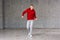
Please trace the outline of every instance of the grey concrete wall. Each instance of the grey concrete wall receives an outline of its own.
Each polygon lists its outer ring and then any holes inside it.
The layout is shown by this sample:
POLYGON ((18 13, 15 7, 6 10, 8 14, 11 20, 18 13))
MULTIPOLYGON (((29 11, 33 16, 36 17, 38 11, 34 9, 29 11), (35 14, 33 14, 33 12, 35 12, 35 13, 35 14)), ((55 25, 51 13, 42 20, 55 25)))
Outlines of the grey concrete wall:
POLYGON ((6 23, 5 27, 8 28, 19 28, 23 27, 24 29, 25 24, 22 23, 27 23, 25 22, 26 20, 25 21, 21 19, 21 14, 24 8, 28 7, 24 5, 28 5, 28 2, 27 2, 20 0, 5 0, 5 7, 6 11, 5 9, 5 14, 6 18, 5 16, 6 23))
POLYGON ((2 29, 3 28, 2 23, 2 0, 0 0, 0 29, 2 29))
POLYGON ((23 20, 21 17, 22 11, 27 8, 28 8, 30 3, 33 3, 35 7, 36 12, 38 19, 39 20, 35 21, 33 26, 36 28, 60 28, 60 0, 5 0, 5 14, 6 18, 5 16, 6 22, 6 23, 5 27, 8 28, 25 28, 26 26, 26 14, 23 20))

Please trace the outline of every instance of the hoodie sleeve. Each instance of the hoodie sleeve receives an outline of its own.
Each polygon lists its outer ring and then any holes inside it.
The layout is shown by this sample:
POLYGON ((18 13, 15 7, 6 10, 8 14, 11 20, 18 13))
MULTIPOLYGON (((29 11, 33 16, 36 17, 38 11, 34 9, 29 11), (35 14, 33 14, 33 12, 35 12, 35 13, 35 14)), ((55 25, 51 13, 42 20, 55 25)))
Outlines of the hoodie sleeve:
POLYGON ((35 9, 34 11, 34 18, 37 18, 36 15, 35 9))
POLYGON ((22 16, 25 16, 23 15, 27 13, 27 12, 27 9, 23 11, 22 16))

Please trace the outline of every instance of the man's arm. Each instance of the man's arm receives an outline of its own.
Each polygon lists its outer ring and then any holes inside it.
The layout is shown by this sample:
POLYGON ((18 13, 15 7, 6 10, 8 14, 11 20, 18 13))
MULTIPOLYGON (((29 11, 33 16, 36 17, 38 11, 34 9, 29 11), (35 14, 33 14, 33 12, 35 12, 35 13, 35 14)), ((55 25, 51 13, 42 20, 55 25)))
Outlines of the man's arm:
POLYGON ((22 14, 22 18, 25 16, 23 15, 27 12, 27 8, 26 10, 24 10, 22 14))
POLYGON ((34 9, 34 16, 35 20, 37 20, 36 13, 34 9))

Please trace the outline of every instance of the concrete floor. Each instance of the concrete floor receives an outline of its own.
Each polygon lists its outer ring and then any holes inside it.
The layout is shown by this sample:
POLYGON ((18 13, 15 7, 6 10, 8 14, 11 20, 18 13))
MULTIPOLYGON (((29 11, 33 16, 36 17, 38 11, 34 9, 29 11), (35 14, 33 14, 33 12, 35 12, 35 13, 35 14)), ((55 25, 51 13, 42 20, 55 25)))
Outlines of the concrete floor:
POLYGON ((60 29, 33 29, 33 34, 32 32, 33 38, 31 39, 26 39, 27 34, 27 30, 23 29, 8 29, 4 30, 0 30, 0 40, 60 40, 60 29))

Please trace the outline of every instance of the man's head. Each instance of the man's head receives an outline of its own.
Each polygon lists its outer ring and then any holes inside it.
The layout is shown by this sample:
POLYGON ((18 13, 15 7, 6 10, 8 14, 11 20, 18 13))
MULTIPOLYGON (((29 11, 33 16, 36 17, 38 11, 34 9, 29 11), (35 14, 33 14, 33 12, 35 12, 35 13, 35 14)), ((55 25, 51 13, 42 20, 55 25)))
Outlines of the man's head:
POLYGON ((30 4, 30 8, 31 10, 34 9, 34 5, 32 4, 30 4))

